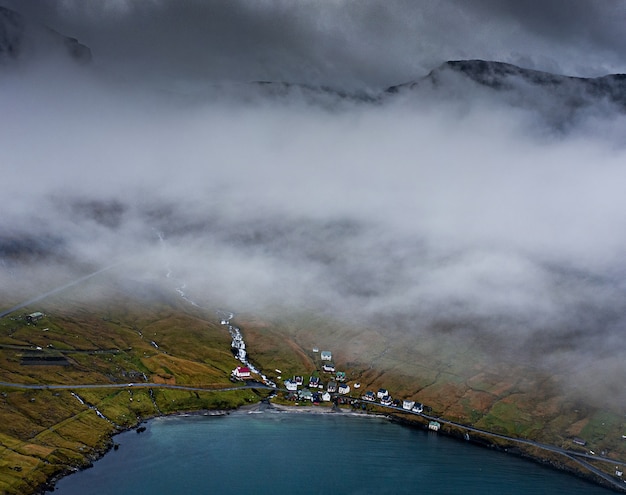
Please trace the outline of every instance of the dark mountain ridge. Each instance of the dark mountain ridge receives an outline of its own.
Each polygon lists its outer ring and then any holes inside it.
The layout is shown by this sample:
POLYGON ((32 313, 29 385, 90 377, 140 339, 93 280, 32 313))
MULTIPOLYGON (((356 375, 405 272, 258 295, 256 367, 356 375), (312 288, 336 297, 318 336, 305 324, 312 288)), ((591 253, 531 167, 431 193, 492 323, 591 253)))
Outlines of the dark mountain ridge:
POLYGON ((604 99, 616 105, 622 110, 626 110, 626 74, 613 74, 592 78, 588 78, 560 75, 547 72, 523 68, 510 64, 501 62, 480 60, 466 60, 448 61, 430 72, 427 76, 415 81, 389 87, 385 92, 394 94, 406 89, 417 89, 427 85, 433 88, 442 89, 449 83, 449 75, 453 74, 469 80, 481 86, 503 93, 516 93, 528 92, 534 88, 540 89, 554 97, 574 105, 587 105, 599 100, 604 99))

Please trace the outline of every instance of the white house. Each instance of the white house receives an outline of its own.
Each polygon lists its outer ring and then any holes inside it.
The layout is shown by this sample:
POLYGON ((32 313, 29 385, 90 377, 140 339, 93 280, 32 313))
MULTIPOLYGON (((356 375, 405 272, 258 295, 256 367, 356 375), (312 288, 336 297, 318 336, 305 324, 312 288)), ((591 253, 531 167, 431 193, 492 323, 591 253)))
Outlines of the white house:
POLYGON ((384 397, 388 395, 388 391, 386 389, 382 388, 380 389, 379 389, 377 393, 377 397, 378 399, 382 399, 384 397))
POLYGON ((441 425, 439 422, 435 421, 430 421, 428 426, 429 430, 435 431, 439 431, 440 427, 441 429, 441 425))
POLYGON ((415 402, 410 400, 403 400, 403 406, 402 404, 403 409, 408 410, 412 410, 415 404, 415 402))
POLYGON ((343 383, 339 385, 338 389, 338 393, 342 394, 346 394, 350 392, 350 388, 348 384, 343 383))
POLYGON ((335 367, 334 364, 329 362, 330 363, 325 363, 323 366, 323 370, 326 372, 333 372, 335 371, 335 367))
POLYGON ((332 353, 329 351, 322 351, 320 355, 321 359, 325 361, 331 361, 332 359, 332 353))
POLYGON ((383 405, 388 406, 392 405, 393 401, 392 397, 388 395, 387 395, 380 399, 380 404, 383 405))
POLYGON ((284 381, 285 387, 288 391, 296 391, 298 388, 296 382, 289 379, 288 379, 284 381))
POLYGON ((373 402, 375 401, 375 396, 374 392, 370 391, 367 391, 362 397, 363 399, 368 401, 373 402))
POLYGON ((329 392, 327 391, 325 392, 323 392, 321 396, 322 401, 323 401, 327 402, 331 400, 331 396, 329 392))
POLYGON ((245 366, 239 366, 233 370, 232 374, 237 378, 250 378, 251 374, 251 370, 247 367, 245 366))
POLYGON ((423 411, 423 404, 418 402, 411 408, 412 412, 418 413, 422 413, 423 411))

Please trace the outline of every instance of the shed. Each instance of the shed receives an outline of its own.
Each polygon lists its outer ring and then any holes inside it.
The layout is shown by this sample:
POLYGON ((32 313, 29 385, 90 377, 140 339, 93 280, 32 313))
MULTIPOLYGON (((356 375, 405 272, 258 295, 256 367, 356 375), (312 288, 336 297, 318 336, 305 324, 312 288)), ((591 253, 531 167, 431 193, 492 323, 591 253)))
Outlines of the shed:
POLYGON ((428 427, 429 430, 435 431, 439 431, 441 427, 441 425, 439 422, 435 421, 430 421, 428 427))
POLYGON ((332 353, 329 351, 322 351, 320 355, 321 359, 325 361, 331 361, 332 359, 332 353))
POLYGON ((44 314, 41 312, 34 312, 26 316, 26 321, 29 323, 34 323, 43 318, 44 314))

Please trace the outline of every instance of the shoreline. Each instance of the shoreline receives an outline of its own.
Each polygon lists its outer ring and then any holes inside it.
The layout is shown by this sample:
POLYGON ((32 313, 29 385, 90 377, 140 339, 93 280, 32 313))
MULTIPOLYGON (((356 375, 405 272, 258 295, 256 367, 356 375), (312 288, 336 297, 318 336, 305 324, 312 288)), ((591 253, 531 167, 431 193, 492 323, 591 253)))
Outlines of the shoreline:
MULTIPOLYGON (((208 409, 189 411, 181 411, 142 418, 136 425, 118 430, 108 437, 106 446, 85 457, 86 464, 81 467, 71 467, 53 476, 33 492, 34 495, 44 495, 55 491, 55 485, 61 479, 84 470, 91 468, 93 464, 112 451, 116 445, 114 439, 117 435, 137 429, 143 424, 153 420, 180 417, 203 416, 208 417, 213 416, 217 417, 230 415, 265 414, 281 414, 338 415, 350 417, 385 419, 400 426, 418 429, 423 431, 427 430, 427 426, 417 422, 408 421, 401 416, 393 413, 386 414, 344 409, 334 406, 290 405, 274 404, 266 400, 260 400, 256 403, 242 406, 231 410, 213 409, 208 409)), ((503 447, 490 442, 487 438, 479 436, 466 440, 452 432, 440 431, 436 434, 460 441, 470 443, 474 446, 496 450, 504 455, 511 455, 529 460, 540 465, 569 474, 594 485, 603 487, 616 493, 626 493, 626 486, 620 490, 617 485, 610 486, 604 479, 595 476, 592 472, 585 473, 550 459, 543 458, 536 456, 516 447, 503 447)))

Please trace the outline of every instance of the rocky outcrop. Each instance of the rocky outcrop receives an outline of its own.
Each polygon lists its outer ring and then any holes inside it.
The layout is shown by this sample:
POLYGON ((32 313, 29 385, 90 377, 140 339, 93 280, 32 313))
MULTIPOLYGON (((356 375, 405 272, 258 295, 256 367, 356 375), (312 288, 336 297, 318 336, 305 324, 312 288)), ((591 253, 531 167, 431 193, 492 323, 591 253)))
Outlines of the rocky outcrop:
POLYGON ((386 90, 386 94, 395 94, 410 91, 431 91, 445 97, 462 98, 472 87, 481 88, 484 93, 503 98, 509 103, 519 107, 538 110, 555 121, 575 115, 580 110, 610 106, 620 111, 626 111, 626 74, 614 74, 592 78, 574 77, 523 68, 507 63, 479 60, 460 60, 446 62, 421 79, 390 87, 386 90))

